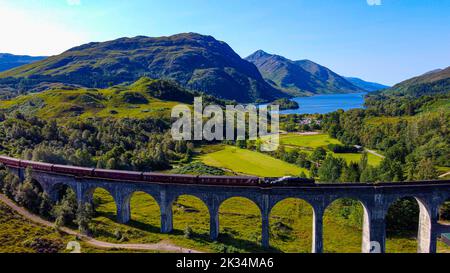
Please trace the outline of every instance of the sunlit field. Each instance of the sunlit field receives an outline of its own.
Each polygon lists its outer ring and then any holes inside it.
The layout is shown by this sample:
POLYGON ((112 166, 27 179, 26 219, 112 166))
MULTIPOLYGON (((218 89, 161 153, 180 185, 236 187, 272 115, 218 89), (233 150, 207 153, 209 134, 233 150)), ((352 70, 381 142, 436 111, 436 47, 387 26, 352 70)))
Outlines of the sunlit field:
POLYGON ((212 166, 227 169, 237 173, 243 174, 254 175, 264 177, 279 177, 291 175, 292 176, 298 176, 302 171, 308 174, 308 170, 299 167, 274 158, 268 155, 262 154, 262 153, 239 148, 232 146, 225 146, 222 150, 217 151, 200 156, 200 160, 206 164, 212 166))

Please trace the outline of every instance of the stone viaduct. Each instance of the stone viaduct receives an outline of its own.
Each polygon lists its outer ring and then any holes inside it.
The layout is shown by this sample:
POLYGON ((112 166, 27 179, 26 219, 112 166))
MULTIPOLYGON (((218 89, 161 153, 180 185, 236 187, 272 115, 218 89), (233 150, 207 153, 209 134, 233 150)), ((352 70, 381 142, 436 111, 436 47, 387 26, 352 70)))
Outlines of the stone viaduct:
MULTIPOLYGON (((261 211, 261 243, 263 247, 269 247, 269 218, 272 208, 279 202, 288 198, 296 198, 304 200, 312 206, 314 212, 312 227, 313 231, 312 252, 319 253, 323 251, 323 217, 325 210, 333 201, 343 198, 351 198, 360 201, 364 209, 362 252, 366 253, 371 252, 371 242, 378 242, 380 252, 385 252, 386 231, 385 217, 391 204, 400 198, 413 197, 417 200, 420 208, 418 235, 418 253, 436 253, 437 240, 441 233, 450 232, 450 227, 438 223, 440 206, 446 201, 450 200, 450 181, 433 181, 371 184, 343 184, 307 184, 295 186, 267 186, 249 185, 241 186, 173 183, 133 181, 84 176, 80 176, 57 172, 38 170, 32 168, 32 176, 51 197, 55 199, 61 186, 68 186, 76 192, 77 198, 80 202, 91 202, 95 189, 102 188, 108 191, 113 197, 116 204, 118 222, 125 223, 130 220, 130 199, 134 192, 144 192, 152 196, 160 206, 161 226, 161 233, 169 233, 173 230, 172 215, 172 204, 177 197, 183 195, 194 196, 202 200, 209 210, 210 222, 210 236, 212 240, 217 240, 219 233, 219 208, 224 201, 233 197, 244 197, 254 202, 261 211)), ((0 157, 1 162, 23 179, 25 170, 23 167, 6 164, 0 157)))

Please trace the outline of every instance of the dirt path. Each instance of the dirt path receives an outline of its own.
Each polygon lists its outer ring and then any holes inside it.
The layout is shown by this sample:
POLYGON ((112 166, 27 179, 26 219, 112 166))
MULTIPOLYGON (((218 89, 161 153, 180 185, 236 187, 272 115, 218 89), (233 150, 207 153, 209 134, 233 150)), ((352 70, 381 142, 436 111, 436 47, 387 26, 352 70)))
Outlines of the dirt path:
POLYGON ((380 154, 375 151, 365 148, 365 152, 366 150, 367 152, 372 154, 381 158, 385 158, 386 157, 380 154))
MULTIPOLYGON (((163 241, 155 244, 119 244, 106 242, 97 240, 93 238, 79 233, 71 229, 63 227, 62 231, 70 235, 76 236, 81 239, 85 242, 97 248, 110 249, 142 250, 150 250, 168 252, 191 253, 199 253, 201 252, 191 249, 183 248, 163 241)), ((54 227, 53 223, 43 219, 36 215, 31 213, 24 208, 19 206, 4 195, 0 193, 0 201, 2 202, 21 215, 27 219, 47 227, 54 227)))

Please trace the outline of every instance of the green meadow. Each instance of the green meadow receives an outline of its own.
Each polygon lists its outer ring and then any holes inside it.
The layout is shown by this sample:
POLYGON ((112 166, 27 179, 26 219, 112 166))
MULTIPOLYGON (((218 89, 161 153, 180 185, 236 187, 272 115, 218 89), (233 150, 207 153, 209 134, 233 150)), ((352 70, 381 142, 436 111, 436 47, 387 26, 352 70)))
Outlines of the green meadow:
POLYGON ((287 134, 280 135, 280 145, 287 145, 305 148, 306 149, 313 149, 318 147, 322 147, 326 146, 330 144, 342 144, 339 140, 332 138, 326 134, 307 135, 303 135, 292 133, 287 134))
POLYGON ((217 151, 201 155, 199 158, 202 162, 208 165, 229 170, 239 174, 256 175, 254 176, 269 177, 298 176, 302 171, 308 174, 308 170, 299 167, 282 161, 262 153, 239 148, 232 146, 223 146, 217 151))

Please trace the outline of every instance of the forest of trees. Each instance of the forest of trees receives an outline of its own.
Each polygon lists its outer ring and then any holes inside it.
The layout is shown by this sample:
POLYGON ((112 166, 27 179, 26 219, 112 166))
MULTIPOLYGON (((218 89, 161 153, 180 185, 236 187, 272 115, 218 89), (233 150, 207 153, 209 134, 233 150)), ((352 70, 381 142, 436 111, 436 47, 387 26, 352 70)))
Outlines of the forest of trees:
POLYGON ((53 120, 48 121, 33 117, 27 117, 17 112, 13 117, 8 118, 0 123, 0 150, 5 154, 31 160, 62 164, 113 169, 135 170, 140 171, 161 170, 170 168, 170 162, 185 160, 190 157, 193 147, 191 143, 173 140, 168 131, 169 122, 159 119, 145 119, 141 120, 133 119, 94 119, 82 121, 72 121, 62 125, 53 120))
POLYGON ((395 181, 416 180, 437 179, 436 166, 450 167, 450 145, 449 134, 450 114, 445 112, 439 113, 426 113, 411 117, 374 117, 381 120, 369 122, 374 118, 371 114, 373 110, 354 109, 346 112, 337 111, 325 116, 322 125, 324 131, 348 145, 361 145, 367 148, 380 150, 386 157, 378 168, 369 167, 362 181, 395 181))

